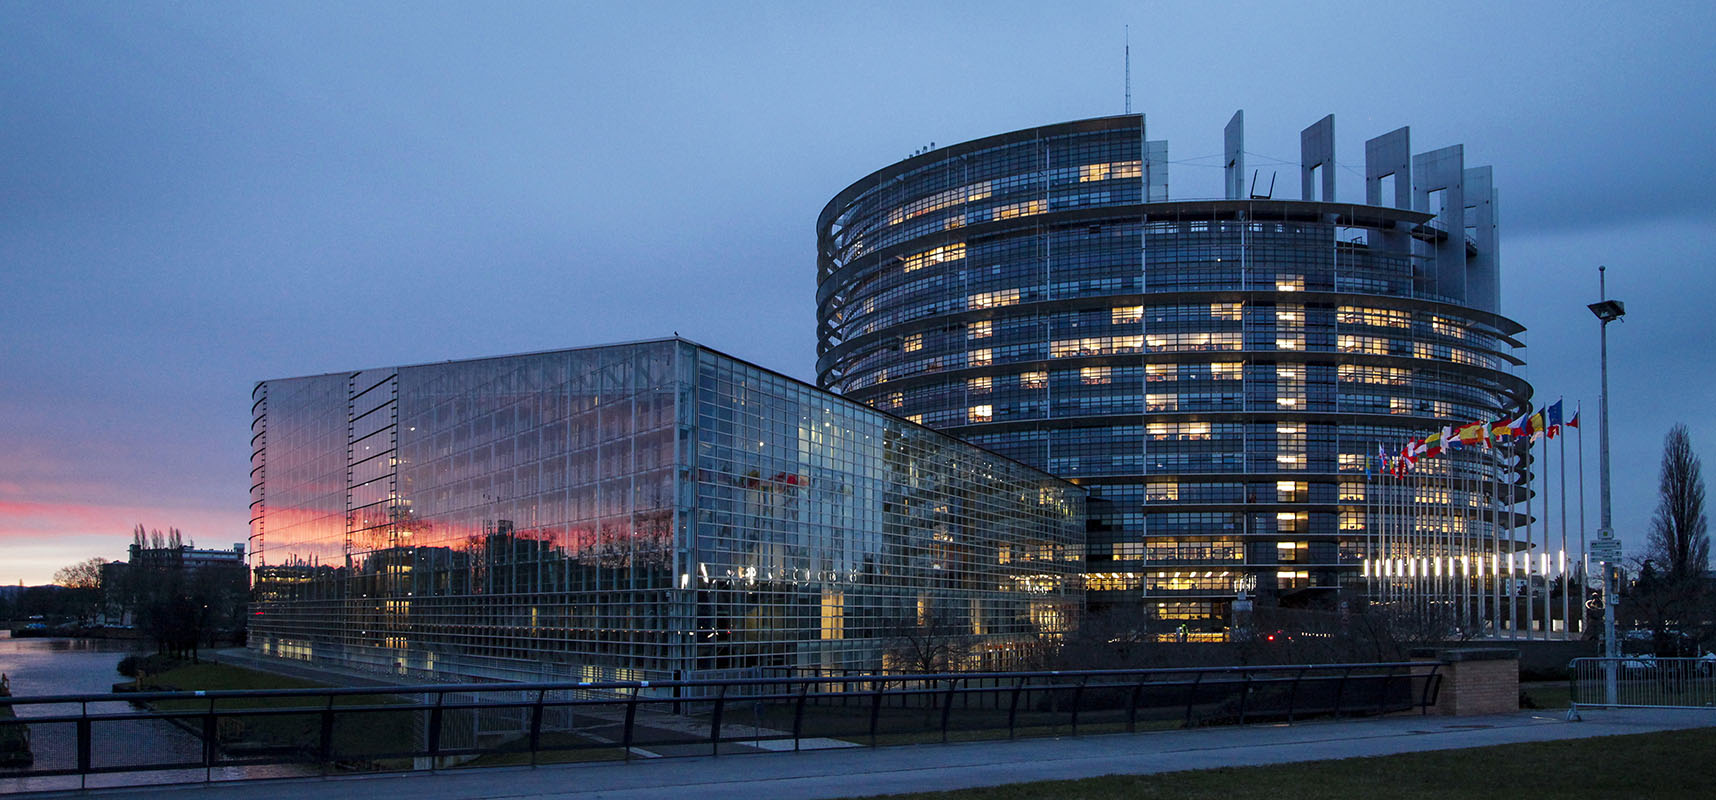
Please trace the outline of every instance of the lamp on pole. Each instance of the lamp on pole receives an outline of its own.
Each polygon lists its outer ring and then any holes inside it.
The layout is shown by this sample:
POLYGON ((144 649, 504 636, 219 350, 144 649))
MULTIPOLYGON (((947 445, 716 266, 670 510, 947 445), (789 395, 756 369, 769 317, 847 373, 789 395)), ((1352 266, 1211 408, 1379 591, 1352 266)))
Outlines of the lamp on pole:
POLYGON ((1623 318, 1625 311, 1623 302, 1606 298, 1606 267, 1599 266, 1600 301, 1587 306, 1600 321, 1600 358, 1601 392, 1599 400, 1600 496, 1600 524, 1597 541, 1604 546, 1603 583, 1604 626, 1606 669, 1606 701, 1610 706, 1616 702, 1616 662, 1619 652, 1615 631, 1615 607, 1619 601, 1616 580, 1618 568, 1612 523, 1610 470, 1609 399, 1606 334, 1608 324, 1623 318))

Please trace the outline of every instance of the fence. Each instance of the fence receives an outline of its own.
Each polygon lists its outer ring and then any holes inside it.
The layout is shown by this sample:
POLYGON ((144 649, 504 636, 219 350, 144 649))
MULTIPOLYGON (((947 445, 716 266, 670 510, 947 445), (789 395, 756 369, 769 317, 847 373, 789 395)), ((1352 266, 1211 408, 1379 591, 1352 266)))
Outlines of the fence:
POLYGON ((57 736, 67 744, 64 757, 41 757, 28 767, 0 770, 0 780, 19 778, 95 775, 177 770, 171 781, 206 780, 263 765, 296 765, 299 774, 375 770, 402 770, 827 748, 1112 732, 1423 710, 1435 704, 1440 683, 1439 662, 921 675, 828 675, 705 681, 431 685, 351 688, 144 693, 1 698, 21 715, 0 725, 29 725, 37 742, 57 736), (138 722, 169 722, 189 736, 189 753, 155 755, 112 739, 138 736, 138 722))
POLYGON ((1574 709, 1580 706, 1629 708, 1716 708, 1716 658, 1661 658, 1650 656, 1629 656, 1617 658, 1578 658, 1571 661, 1570 702, 1574 709))

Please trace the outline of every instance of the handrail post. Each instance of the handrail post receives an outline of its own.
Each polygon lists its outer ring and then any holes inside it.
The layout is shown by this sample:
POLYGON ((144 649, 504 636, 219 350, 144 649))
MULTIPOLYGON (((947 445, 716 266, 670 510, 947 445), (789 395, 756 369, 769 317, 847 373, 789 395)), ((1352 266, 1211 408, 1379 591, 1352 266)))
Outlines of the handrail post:
POLYGON ((1128 708, 1128 716, 1126 730, 1129 733, 1136 733, 1136 718, 1138 705, 1140 701, 1143 688, 1146 680, 1142 679, 1133 685, 1128 708))
POLYGON ((1388 688, 1390 685, 1394 674, 1398 668, 1397 666, 1391 666, 1383 679, 1381 689, 1379 692, 1379 700, 1377 712, 1379 715, 1385 713, 1388 699, 1388 688))
POLYGON ((1426 677, 1425 684, 1420 703, 1421 715, 1427 715, 1429 706, 1435 702, 1435 698, 1439 693, 1440 678, 1439 673, 1440 662, 1431 663, 1430 671, 1426 677))
POLYGON ((1009 739, 1011 740, 1015 738, 1017 709, 1021 695, 1025 685, 1026 677, 1019 677, 1016 681, 1012 694, 1009 709, 1008 723, 1009 739))
POLYGON ((1344 693, 1354 667, 1348 666, 1344 670, 1340 683, 1337 686, 1337 690, 1333 712, 1333 717, 1338 719, 1341 710, 1344 697, 1344 693))
POLYGON ((877 743, 877 732, 879 721, 879 716, 886 689, 886 679, 873 681, 874 692, 871 707, 869 735, 871 747, 875 747, 877 743))
POLYGON ((215 716, 215 699, 210 696, 207 709, 202 720, 203 752, 203 763, 205 767, 205 782, 212 781, 212 767, 216 759, 217 733, 217 728, 215 716))
POLYGON ((633 685, 631 694, 628 698, 623 736, 624 759, 629 761, 632 754, 632 745, 634 741, 635 724, 639 687, 633 685))
POLYGON ((793 727, 794 751, 799 752, 805 706, 810 684, 808 680, 801 684, 794 718, 793 727))
POLYGON ((1294 720, 1294 714, 1296 703, 1296 699, 1300 684, 1304 675, 1308 668, 1302 666, 1295 675, 1294 681, 1290 690, 1287 711, 1287 720, 1290 725, 1294 720))
POLYGON ((429 718, 429 729, 427 733, 428 751, 428 756, 430 760, 430 770, 435 770, 438 766, 443 723, 445 691, 437 692, 437 699, 435 705, 431 708, 429 718))
POLYGON ((87 776, 91 769, 92 762, 91 753, 91 722, 88 717, 87 700, 80 703, 81 708, 80 717, 76 724, 77 746, 77 760, 80 777, 80 788, 86 788, 87 776))
POLYGON ((334 695, 329 693, 320 717, 320 730, 318 756, 322 773, 326 775, 332 758, 333 750, 333 739, 334 717, 333 711, 334 695))
POLYGON ((1239 713, 1239 724, 1244 726, 1246 719, 1246 715, 1252 678, 1252 674, 1250 670, 1242 671, 1243 679, 1241 693, 1239 713))
POLYGON ((1185 727, 1193 727, 1193 711, 1198 689, 1205 674, 1205 671, 1200 670, 1189 689, 1187 695, 1187 703, 1185 719, 1185 727))
POLYGON ((711 755, 718 755, 721 728, 724 709, 724 700, 728 685, 724 683, 719 688, 715 700, 715 704, 712 711, 711 718, 710 738, 711 744, 711 755))
POLYGON ((943 703, 941 718, 941 738, 943 743, 948 742, 948 730, 951 710, 960 678, 953 678, 948 681, 947 694, 943 703))
POLYGON ((546 689, 538 689, 535 703, 532 709, 532 714, 530 722, 529 747, 531 752, 530 763, 532 767, 537 766, 538 754, 541 742, 541 731, 543 715, 543 705, 546 689))
POLYGON ((1080 680, 1075 690, 1071 712, 1070 726, 1071 730, 1071 735, 1077 736, 1079 714, 1082 700, 1082 695, 1089 678, 1088 674, 1087 676, 1081 676, 1080 680))

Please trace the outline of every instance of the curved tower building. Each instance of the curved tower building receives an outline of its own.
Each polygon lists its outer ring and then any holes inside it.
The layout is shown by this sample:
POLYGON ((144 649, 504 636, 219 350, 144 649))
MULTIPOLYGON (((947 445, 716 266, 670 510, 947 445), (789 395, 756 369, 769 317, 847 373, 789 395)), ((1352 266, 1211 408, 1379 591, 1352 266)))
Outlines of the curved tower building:
POLYGON ((1517 375, 1520 325, 1500 315, 1496 205, 1489 167, 1466 168, 1459 145, 1412 156, 1405 127, 1366 142, 1364 203, 1335 201, 1333 116, 1303 131, 1300 199, 1260 197, 1244 164, 1242 116, 1236 113, 1225 132, 1225 198, 1170 199, 1166 142, 1148 139, 1142 114, 1090 119, 1012 132, 932 150, 878 170, 839 192, 818 218, 818 384, 871 406, 942 430, 1082 485, 1090 496, 1086 586, 1092 610, 1139 611, 1164 635, 1194 638, 1223 636, 1241 593, 1289 607, 1335 608, 1354 596, 1385 597, 1399 586, 1435 592, 1481 625, 1497 554, 1514 552, 1496 487, 1516 472, 1492 455, 1442 460, 1442 478, 1392 496, 1366 475, 1371 456, 1447 426, 1511 415, 1528 406, 1531 388, 1517 375), (1446 514, 1417 514, 1390 519, 1390 509, 1445 503, 1446 514))

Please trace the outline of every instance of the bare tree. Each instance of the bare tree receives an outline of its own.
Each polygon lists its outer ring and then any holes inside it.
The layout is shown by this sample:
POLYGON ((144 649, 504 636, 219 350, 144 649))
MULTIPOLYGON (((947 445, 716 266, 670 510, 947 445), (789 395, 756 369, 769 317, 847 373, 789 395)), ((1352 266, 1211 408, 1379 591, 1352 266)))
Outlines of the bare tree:
POLYGON ((968 628, 961 626, 937 609, 929 609, 915 615, 909 614, 885 623, 882 628, 883 650, 895 668, 909 673, 930 674, 964 670, 973 641, 968 628))
POLYGON ((54 574, 54 584, 72 589, 100 590, 102 582, 102 566, 107 563, 107 559, 96 557, 60 568, 54 574))
POLYGON ((1665 437, 1659 482, 1659 501, 1652 518, 1649 543, 1649 557, 1657 562, 1670 584, 1701 578, 1708 566, 1710 547, 1704 508, 1705 488, 1701 473, 1701 459, 1693 452, 1688 430, 1684 424, 1676 424, 1665 437))
POLYGON ((92 621, 102 604, 103 578, 103 565, 107 563, 106 559, 97 557, 60 568, 54 573, 54 583, 67 589, 70 596, 68 608, 76 617, 81 626, 92 621))

